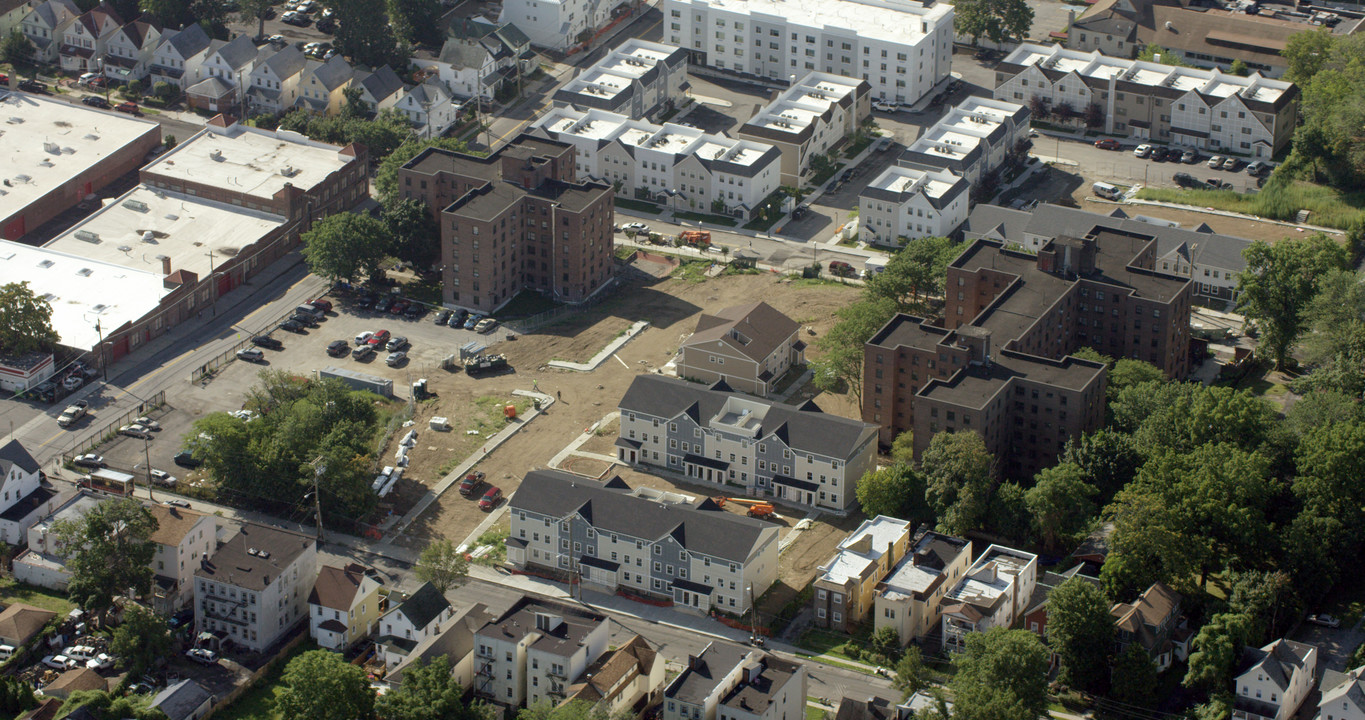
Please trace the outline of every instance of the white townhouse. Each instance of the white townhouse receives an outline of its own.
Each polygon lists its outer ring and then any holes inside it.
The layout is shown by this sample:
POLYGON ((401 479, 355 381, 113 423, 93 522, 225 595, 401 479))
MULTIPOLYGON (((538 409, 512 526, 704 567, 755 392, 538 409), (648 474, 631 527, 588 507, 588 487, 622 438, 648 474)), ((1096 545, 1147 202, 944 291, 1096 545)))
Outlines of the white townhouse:
POLYGON ((955 652, 964 649, 966 635, 975 632, 983 632, 996 627, 1011 627, 1027 608, 1037 582, 1037 555, 993 544, 968 569, 964 577, 941 599, 941 648, 943 652, 955 652))
POLYGON ((375 113, 393 107, 403 95, 405 88, 403 81, 390 66, 386 65, 370 72, 357 71, 352 86, 360 89, 360 100, 375 113))
POLYGON ((307 599, 317 574, 317 539, 302 534, 247 522, 231 539, 220 544, 210 557, 202 561, 195 575, 195 634, 207 632, 257 652, 263 651, 307 618, 307 599))
POLYGON ((1288 720, 1294 717, 1317 683, 1318 650, 1316 646, 1278 638, 1262 648, 1244 647, 1234 678, 1234 700, 1232 720, 1288 720))
POLYGON ((1031 111, 1023 105, 986 98, 971 97, 966 99, 918 137, 903 153, 897 162, 900 166, 938 169, 951 171, 975 186, 985 176, 999 169, 1011 154, 1022 148, 1028 139, 1031 127, 1031 111))
POLYGON ((859 194, 859 239, 874 245, 900 247, 913 240, 925 237, 948 237, 967 219, 971 185, 967 181, 949 171, 935 169, 921 170, 891 165, 879 175, 859 194))
POLYGON ((306 59, 302 51, 292 45, 287 45, 263 61, 255 64, 249 76, 248 100, 253 113, 263 113, 278 114, 292 108, 298 97, 298 87, 306 59))
POLYGON ((428 582, 420 587, 407 598, 381 617, 379 621, 378 642, 384 649, 385 666, 390 669, 395 667, 423 641, 440 634, 443 627, 454 618, 454 611, 449 602, 435 586, 428 582))
POLYGON ((159 525, 150 538, 156 549, 150 564, 154 573, 153 608, 164 615, 172 614, 193 600, 194 592, 194 577, 203 559, 211 555, 217 546, 218 517, 168 505, 154 504, 147 507, 159 525))
POLYGON ((20 23, 21 33, 33 43, 35 63, 50 64, 58 60, 58 50, 65 32, 81 13, 73 0, 47 0, 33 6, 31 10, 20 23))
POLYGON ((168 30, 162 34, 160 44, 155 48, 150 68, 150 82, 164 81, 177 85, 182 91, 198 80, 199 66, 207 56, 212 41, 198 23, 189 25, 180 31, 168 30))
POLYGON ((579 177, 612 184, 617 195, 659 202, 674 209, 749 217, 760 207, 765 199, 780 187, 780 151, 771 145, 710 134, 697 129, 669 123, 658 125, 601 110, 580 110, 567 106, 553 108, 534 122, 530 131, 547 138, 574 145, 578 150, 575 161, 579 177))
POLYGON ((805 712, 807 677, 805 666, 799 662, 784 660, 759 650, 734 645, 711 642, 698 655, 689 655, 686 667, 665 687, 662 720, 795 720, 805 712))
POLYGON ((119 31, 124 22, 111 6, 103 3, 81 15, 74 22, 67 26, 62 36, 59 52, 61 69, 70 72, 81 72, 96 71, 101 68, 109 40, 119 31))
POLYGON ((504 707, 531 706, 543 701, 557 707, 570 693, 570 687, 579 681, 584 672, 606 652, 611 637, 610 622, 606 617, 565 604, 522 597, 501 617, 484 625, 474 635, 475 673, 473 691, 477 697, 494 702, 504 707))
POLYGON ((143 20, 138 20, 124 24, 108 41, 104 58, 104 75, 111 80, 124 83, 144 79, 148 75, 155 51, 161 42, 162 34, 159 28, 143 20))
POLYGON ((417 56, 412 59, 412 64, 426 71, 428 76, 438 79, 452 95, 466 99, 481 95, 488 101, 493 97, 492 90, 485 84, 485 80, 494 76, 498 66, 492 53, 480 43, 450 37, 444 43, 439 53, 433 58, 417 56))
POLYGON ((583 582, 602 589, 670 600, 679 608, 703 614, 716 609, 740 615, 750 609, 750 598, 760 596, 777 578, 778 533, 774 525, 723 510, 709 500, 693 506, 688 498, 644 489, 633 490, 617 476, 604 483, 557 470, 530 471, 509 504, 511 531, 507 542, 508 560, 520 568, 543 568, 576 574, 583 582))
POLYGON ((771 498, 788 504, 841 512, 855 504, 856 482, 875 465, 877 426, 823 412, 812 402, 791 406, 735 393, 721 381, 710 388, 684 380, 656 375, 637 375, 620 402, 621 419, 616 455, 623 464, 652 466, 686 476, 692 482, 714 485, 752 496, 771 498))
POLYGON ((632 4, 631 0, 504 0, 498 19, 499 24, 514 24, 529 40, 529 44, 557 51, 565 51, 586 41, 632 4))
POLYGON ((324 61, 307 60, 298 81, 298 96, 294 105, 319 115, 334 115, 339 113, 345 100, 344 91, 352 85, 355 73, 353 69, 339 53, 324 61))
POLYGON ((781 81, 815 71, 866 81, 877 99, 913 104, 949 77, 953 44, 953 5, 942 3, 922 3, 915 0, 665 0, 663 41, 691 50, 693 63, 742 74, 757 75, 781 81))
POLYGON ((238 92, 245 88, 257 58, 272 52, 268 45, 259 51, 247 35, 240 35, 230 41, 213 40, 201 62, 195 70, 194 79, 186 90, 191 105, 217 112, 238 102, 238 92))
POLYGON ((414 134, 424 138, 439 137, 457 121, 461 105, 451 95, 443 83, 434 78, 429 78, 424 82, 411 87, 402 93, 393 107, 408 118, 412 125, 414 134))
POLYGON ((631 38, 580 73, 553 94, 555 105, 568 105, 581 109, 597 109, 620 114, 633 119, 646 119, 673 108, 680 107, 685 100, 684 90, 687 86, 688 52, 675 46, 631 38))
POLYGON ((810 159, 816 154, 827 154, 850 138, 871 113, 870 87, 866 82, 822 72, 808 72, 790 87, 779 94, 736 131, 739 137, 776 146, 782 153, 781 180, 783 185, 798 186, 810 167, 810 159))

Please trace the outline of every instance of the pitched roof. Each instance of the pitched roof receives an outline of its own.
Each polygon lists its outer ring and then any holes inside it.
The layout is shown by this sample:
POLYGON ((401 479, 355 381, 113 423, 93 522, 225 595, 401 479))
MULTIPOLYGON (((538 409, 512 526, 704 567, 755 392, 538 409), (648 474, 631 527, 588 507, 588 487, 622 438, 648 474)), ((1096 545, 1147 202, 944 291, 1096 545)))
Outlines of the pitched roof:
POLYGON ((498 618, 484 604, 477 603, 455 615, 450 623, 442 627, 441 632, 427 637, 418 643, 414 647, 386 677, 391 684, 401 682, 402 675, 408 666, 417 661, 428 661, 441 655, 451 660, 452 665, 472 652, 474 645, 474 635, 482 626, 498 618))
POLYGON ((321 565, 307 603, 343 611, 349 610, 353 605, 355 598, 366 578, 364 566, 352 563, 340 568, 330 565, 321 565))
POLYGON ((1159 580, 1141 594, 1133 604, 1118 603, 1110 610, 1116 618, 1116 627, 1136 633, 1144 626, 1158 627, 1173 613, 1177 610, 1181 600, 1181 596, 1159 580))
POLYGON ((405 616, 415 628, 424 628, 444 611, 451 608, 450 603, 435 586, 428 582, 424 584, 407 599, 400 604, 394 611, 405 616))
POLYGON ((170 506, 157 504, 149 507, 149 511, 158 522, 158 526, 149 539, 156 543, 169 546, 178 546, 195 525, 206 516, 202 513, 191 510, 170 506))
POLYGON ((1295 670, 1306 669, 1307 657, 1318 649, 1314 646, 1284 639, 1278 639, 1261 648, 1244 647, 1236 676, 1240 677, 1253 669, 1259 668, 1266 674, 1267 678, 1283 691, 1289 687, 1295 670))
POLYGON ((64 701, 58 698, 46 698, 35 708, 26 714, 20 716, 18 720, 55 720, 62 706, 64 701))
POLYGON ((304 68, 306 57, 298 48, 292 45, 288 45, 266 59, 262 65, 268 68, 279 78, 285 79, 295 76, 304 68))
POLYGON ((482 46, 463 40, 451 38, 444 43, 438 56, 439 60, 456 68, 482 69, 489 55, 488 50, 482 46))
POLYGON ((21 644, 25 643, 41 630, 51 620, 58 615, 54 612, 21 603, 13 603, 0 614, 0 637, 21 644))
POLYGON ((63 692, 68 693, 85 690, 108 690, 107 681, 95 671, 87 668, 78 668, 64 672, 53 681, 44 687, 44 691, 49 694, 56 692, 63 692))
POLYGON ((193 716, 194 712, 207 701, 211 701, 213 697, 208 691, 192 679, 186 679, 164 689, 155 696, 151 704, 152 708, 159 709, 166 714, 169 720, 184 720, 193 716))
POLYGON ((212 41, 210 54, 217 54, 231 68, 235 70, 243 67, 257 57, 258 50, 247 35, 243 34, 227 42, 219 40, 212 41))
POLYGON ((712 510, 662 503, 634 495, 628 485, 617 476, 605 484, 558 470, 536 470, 528 473, 509 504, 512 509, 558 518, 578 512, 599 532, 616 532, 636 538, 658 540, 671 536, 683 547, 698 553, 741 563, 745 562, 772 526, 766 523, 720 510, 712 510))
POLYGON ((405 85, 402 80, 389 65, 385 65, 359 79, 358 84, 362 86, 376 102, 382 101, 401 91, 405 85))
POLYGON ((183 29, 171 35, 167 41, 184 58, 196 56, 210 46, 211 40, 200 25, 196 23, 187 26, 183 29))
POLYGON ((738 646, 711 642, 697 655, 688 657, 688 662, 682 672, 667 685, 664 694, 668 698, 691 704, 702 704, 718 687, 731 670, 745 660, 750 654, 752 650, 738 646))
POLYGON ((4 445, 0 447, 0 476, 7 477, 12 469, 16 467, 27 474, 39 473, 40 465, 16 438, 4 445))
POLYGON ((719 340, 730 348, 755 361, 762 361, 800 329, 800 325, 762 300, 751 303, 725 308, 712 315, 703 314, 699 319, 696 332, 682 344, 686 347, 719 340))
POLYGON ((582 681, 570 685, 565 702, 580 700, 592 702, 613 698, 625 690, 629 685, 621 681, 632 674, 649 676, 658 653, 640 635, 634 635, 629 642, 601 658, 586 669, 582 681))
POLYGON ((221 79, 215 76, 211 76, 187 88, 186 93, 205 97, 218 98, 224 97, 233 91, 233 87, 229 85, 221 79))
POLYGON ((330 92, 342 86, 354 76, 354 72, 351 66, 338 54, 319 64, 309 60, 307 64, 312 74, 320 84, 330 92))
POLYGON ((1365 665, 1345 673, 1328 670, 1324 671, 1321 684, 1322 692, 1319 707, 1324 709, 1330 706, 1335 707, 1337 703, 1349 703, 1355 706, 1357 713, 1365 709, 1365 665))
POLYGON ((211 557, 205 560, 195 574, 199 577, 233 586, 256 591, 263 590, 309 549, 317 547, 315 538, 294 532, 249 522, 243 525, 237 534, 218 547, 211 557))
POLYGON ((886 699, 874 696, 863 700, 846 697, 842 698, 836 712, 834 720, 897 720, 898 712, 886 699))
POLYGON ((149 36, 158 29, 152 24, 142 20, 137 20, 123 25, 120 31, 129 41, 135 47, 141 49, 149 36))

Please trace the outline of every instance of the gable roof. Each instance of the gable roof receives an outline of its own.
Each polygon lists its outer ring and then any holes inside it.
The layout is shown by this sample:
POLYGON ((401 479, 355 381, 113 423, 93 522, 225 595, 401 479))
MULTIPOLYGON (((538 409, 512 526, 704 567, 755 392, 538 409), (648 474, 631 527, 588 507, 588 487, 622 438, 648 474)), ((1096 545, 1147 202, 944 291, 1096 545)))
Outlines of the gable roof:
POLYGON ((64 672, 44 688, 45 693, 63 692, 68 693, 84 690, 108 690, 107 681, 95 671, 87 668, 78 668, 64 672))
POLYGON ((158 527, 151 535, 149 539, 153 542, 173 547, 178 545, 200 520, 204 518, 205 514, 186 509, 165 505, 156 504, 149 507, 150 514, 158 521, 158 527))
POLYGON ((120 30, 122 35, 126 37, 131 45, 137 48, 141 49, 149 36, 153 33, 158 31, 154 25, 143 20, 138 20, 124 24, 120 30))
POLYGON ((1111 609, 1111 613, 1116 619, 1115 625, 1119 629, 1133 633, 1144 647, 1152 651, 1156 638, 1147 628, 1158 627, 1172 614, 1177 611, 1182 596, 1163 583, 1158 581, 1144 591, 1134 603, 1117 603, 1111 609))
POLYGON ((263 62, 262 66, 268 68, 279 78, 286 79, 298 74, 304 67, 307 58, 298 48, 292 45, 288 45, 272 55, 263 62))
POLYGON ((224 543, 196 570, 195 576, 224 584, 256 591, 264 590, 308 550, 316 548, 316 539, 303 534, 249 522, 242 525, 238 533, 224 543))
POLYGON ((1345 673, 1328 670, 1324 671, 1321 684, 1322 692, 1319 707, 1325 709, 1330 705, 1334 707, 1340 702, 1353 704, 1358 712, 1365 709, 1365 665, 1345 673))
POLYGON ((40 471, 40 466, 19 440, 15 439, 0 447, 0 480, 8 476, 13 468, 17 468, 27 474, 32 474, 40 471))
POLYGON ((490 54, 482 45, 472 44, 468 41, 455 38, 450 38, 444 43, 438 56, 439 61, 457 68, 481 69, 487 60, 490 54))
POLYGON ((184 720, 193 716, 194 712, 206 702, 210 701, 214 698, 208 691, 192 679, 187 679, 166 688, 155 696, 151 704, 152 708, 159 709, 166 714, 169 720, 184 720))
POLYGON ((1264 672, 1268 679, 1283 691, 1289 687, 1294 671, 1306 669, 1307 657, 1318 648, 1314 646, 1278 638, 1262 648, 1244 647, 1236 676, 1240 677, 1257 668, 1264 672))
POLYGON ((435 586, 429 582, 425 583, 406 600, 393 611, 405 616, 415 628, 424 628, 444 611, 451 608, 450 603, 435 586))
POLYGON ((44 25, 50 28, 55 28, 60 22, 58 18, 59 9, 72 16, 79 16, 81 13, 71 0, 49 0, 34 7, 30 16, 35 16, 44 25))
POLYGON ((259 51, 247 35, 243 34, 227 42, 219 40, 212 41, 210 53, 218 55, 229 67, 235 70, 240 69, 257 57, 259 51))
POLYGON ((40 631, 50 621, 58 615, 54 612, 22 603, 13 603, 0 614, 0 637, 18 644, 24 644, 40 631))
POLYGON ((380 102, 401 91, 405 85, 402 80, 389 65, 385 65, 359 79, 358 84, 362 86, 376 102, 380 102))
POLYGON ((633 673, 637 676, 650 674, 658 653, 640 635, 634 635, 628 643, 599 659, 585 670, 581 680, 569 686, 565 701, 582 700, 591 702, 614 698, 629 686, 622 681, 633 673))
POLYGON ((95 37, 99 37, 102 25, 107 21, 111 21, 116 31, 125 23, 110 5, 102 3, 81 15, 76 20, 83 26, 95 37))
POLYGON ((350 562, 343 568, 322 564, 307 603, 343 611, 349 610, 354 603, 355 598, 366 578, 364 566, 350 562))
POLYGON ((211 40, 199 24, 195 23, 187 26, 183 29, 171 35, 167 41, 183 58, 195 57, 211 45, 211 40))
POLYGON ((498 618, 484 604, 477 603, 455 615, 450 623, 443 627, 440 633, 426 637, 413 648, 385 678, 392 684, 401 682, 402 675, 409 665, 420 660, 428 661, 439 656, 447 657, 453 665, 472 652, 474 645, 474 635, 482 626, 498 618))
POLYGON ((350 65, 339 54, 333 56, 324 62, 316 64, 312 62, 307 63, 314 78, 325 88, 330 92, 342 86, 353 77, 354 72, 350 65))
POLYGON ((755 361, 762 361, 800 329, 800 325, 763 301, 725 308, 712 315, 704 314, 699 318, 697 328, 693 335, 681 344, 685 347, 717 341, 755 361))

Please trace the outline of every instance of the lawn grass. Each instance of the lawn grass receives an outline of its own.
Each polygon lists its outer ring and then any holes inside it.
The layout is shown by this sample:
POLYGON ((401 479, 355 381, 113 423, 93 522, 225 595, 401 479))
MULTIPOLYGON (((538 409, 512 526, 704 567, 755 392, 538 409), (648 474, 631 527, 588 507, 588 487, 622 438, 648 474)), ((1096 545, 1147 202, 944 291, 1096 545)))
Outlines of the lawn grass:
POLYGON ((63 617, 77 606, 60 594, 38 587, 19 582, 12 577, 0 578, 0 602, 7 606, 15 602, 19 602, 55 612, 63 617))
POLYGON ((1140 189, 1137 195, 1139 199, 1185 204, 1253 215, 1284 221, 1294 221, 1298 210, 1309 210, 1308 223, 1315 225, 1344 229, 1365 218, 1365 192, 1344 193, 1329 187, 1306 182, 1272 178, 1261 191, 1253 194, 1243 194, 1230 190, 1213 190, 1154 188, 1148 187, 1140 189))
POLYGON ((279 660, 257 683, 242 694, 229 706, 219 709, 215 717, 221 720, 283 720, 283 716, 275 708, 275 699, 283 689, 282 674, 289 661, 307 651, 318 649, 317 645, 309 640, 302 641, 284 657, 279 660))
POLYGON ((674 212, 674 218, 707 223, 729 227, 733 227, 738 224, 736 220, 725 216, 684 211, 674 212))
POLYGON ((614 199, 615 206, 656 215, 661 212, 661 208, 654 204, 648 202, 618 197, 614 199))
POLYGON ((712 264, 711 260, 689 259, 683 260, 679 267, 673 271, 672 276, 695 283, 703 282, 708 279, 705 274, 707 270, 712 264))
POLYGON ((796 643, 797 647, 804 649, 816 654, 833 654, 848 657, 844 652, 844 646, 849 640, 848 636, 819 629, 811 629, 802 634, 796 643))
POLYGON ((509 397, 485 396, 477 398, 474 403, 476 409, 451 418, 452 426, 449 436, 449 441, 454 447, 449 459, 437 470, 437 479, 444 477, 457 467, 492 435, 508 424, 503 409, 506 404, 513 404, 517 409, 518 417, 522 416, 531 406, 532 400, 525 396, 507 396, 509 397), (478 431, 474 436, 466 433, 471 430, 478 431))
POLYGON ((805 720, 825 720, 828 715, 828 711, 820 707, 814 706, 808 703, 805 708, 805 720))

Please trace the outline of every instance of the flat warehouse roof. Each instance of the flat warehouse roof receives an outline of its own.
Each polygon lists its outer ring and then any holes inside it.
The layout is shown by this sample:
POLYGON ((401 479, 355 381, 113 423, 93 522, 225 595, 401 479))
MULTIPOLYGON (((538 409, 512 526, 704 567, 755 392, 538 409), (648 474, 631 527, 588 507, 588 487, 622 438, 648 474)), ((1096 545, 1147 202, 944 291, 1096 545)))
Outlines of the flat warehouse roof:
POLYGON ((926 8, 918 2, 899 2, 865 3, 854 0, 710 0, 708 4, 712 7, 733 12, 765 15, 786 19, 787 23, 808 27, 826 29, 870 39, 894 42, 917 42, 927 34, 921 29, 921 21, 928 22, 930 32, 934 31, 938 22, 951 13, 952 6, 939 3, 926 8))
POLYGON ((313 141, 299 134, 285 131, 270 132, 235 124, 227 128, 209 127, 185 141, 144 168, 144 172, 185 181, 215 185, 263 199, 270 199, 288 183, 307 192, 353 160, 351 156, 342 154, 341 147, 313 141))
POLYGON ((144 136, 153 133, 160 139, 160 127, 157 123, 97 110, 78 104, 70 104, 23 93, 12 93, 0 88, 0 186, 0 205, 5 215, 18 211, 69 180, 89 170, 144 136))

